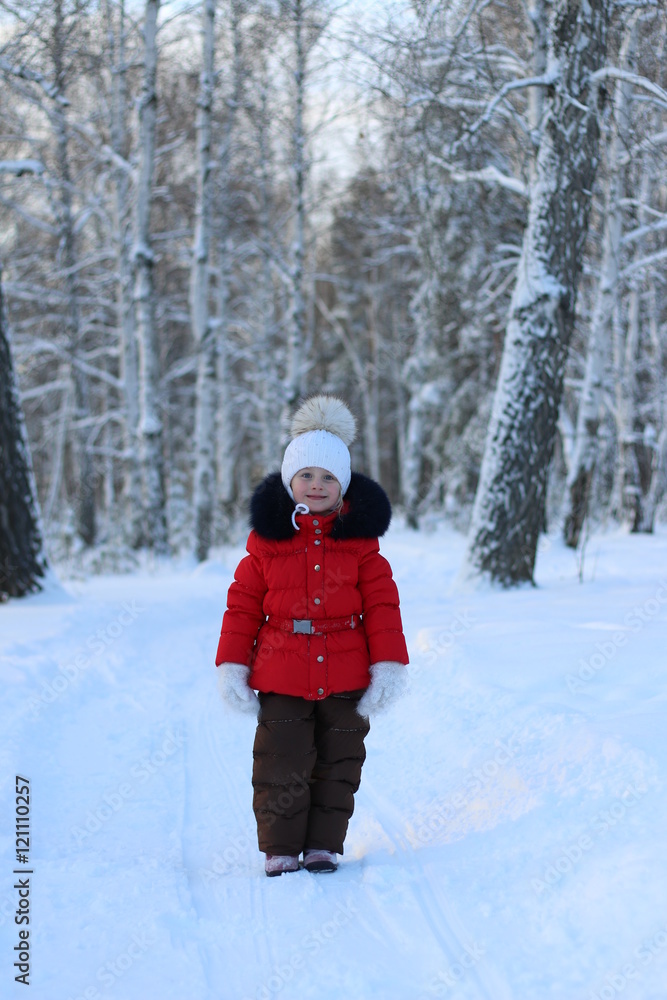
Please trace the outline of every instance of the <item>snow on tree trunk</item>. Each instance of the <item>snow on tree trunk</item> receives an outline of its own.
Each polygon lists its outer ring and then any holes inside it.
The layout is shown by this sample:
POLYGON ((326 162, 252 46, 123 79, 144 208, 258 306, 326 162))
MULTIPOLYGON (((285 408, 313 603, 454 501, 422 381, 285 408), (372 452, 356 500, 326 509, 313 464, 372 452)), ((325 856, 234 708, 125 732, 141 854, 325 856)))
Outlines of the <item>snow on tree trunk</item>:
POLYGON ((379 376, 380 354, 380 336, 378 316, 380 304, 378 294, 375 290, 377 286, 377 281, 370 284, 371 289, 367 311, 367 325, 370 357, 368 363, 364 365, 364 381, 362 389, 362 403, 364 410, 364 439, 366 460, 370 475, 375 481, 381 478, 380 461, 379 419, 379 376))
POLYGON ((258 291, 260 321, 256 344, 257 368, 257 386, 256 393, 261 423, 262 464, 265 474, 275 470, 281 448, 281 428, 280 424, 282 391, 272 346, 272 337, 278 322, 276 311, 276 298, 273 285, 271 248, 274 240, 271 223, 272 215, 272 179, 275 175, 275 165, 272 158, 270 137, 269 82, 269 70, 264 59, 256 88, 258 92, 257 110, 255 117, 258 150, 259 200, 259 217, 262 245, 261 281, 258 291))
POLYGON ((215 409, 216 387, 216 337, 209 310, 212 163, 211 152, 211 125, 214 83, 214 37, 216 0, 204 0, 202 7, 202 26, 203 56, 198 105, 197 133, 198 141, 198 166, 196 216, 191 274, 190 304, 192 329, 198 352, 198 369, 196 394, 194 496, 195 520, 195 545, 197 560, 202 561, 207 558, 211 546, 215 484, 215 409))
POLYGON ((304 117, 305 83, 307 63, 306 44, 304 37, 305 17, 302 0, 293 0, 291 9, 294 31, 295 63, 294 78, 294 115, 292 141, 293 171, 293 192, 295 216, 295 227, 292 249, 289 329, 288 333, 285 405, 282 422, 285 441, 289 440, 288 427, 295 404, 303 390, 306 315, 304 289, 305 236, 305 195, 307 171, 305 148, 306 139, 304 117))
POLYGON ((667 489, 667 386, 659 374, 666 370, 666 345, 660 336, 660 322, 663 294, 661 281, 653 275, 649 283, 651 304, 649 328, 655 354, 656 402, 657 434, 654 428, 652 447, 651 479, 649 488, 642 505, 642 512, 638 530, 644 533, 652 533, 657 512, 667 489))
POLYGON ((507 326, 502 359, 470 530, 464 576, 483 575, 506 586, 532 581, 539 533, 544 529, 547 474, 553 450, 567 352, 574 323, 577 288, 588 225, 592 189, 598 158, 599 133, 596 90, 589 77, 604 62, 612 0, 592 0, 583 4, 572 0, 559 0, 554 5, 550 27, 547 71, 553 81, 545 97, 540 147, 530 189, 530 208, 507 326))
POLYGON ((654 454, 650 487, 642 505, 641 517, 638 526, 638 531, 645 533, 652 533, 654 529, 654 523, 658 508, 667 491, 667 427, 665 423, 667 416, 663 399, 662 411, 663 423, 663 428, 658 438, 654 443, 654 454))
MULTIPOLYGON (((627 324, 624 341, 621 316, 617 313, 615 353, 616 357, 615 374, 616 402, 615 412, 619 445, 617 457, 613 495, 613 508, 617 518, 627 521, 632 531, 637 531, 641 518, 641 479, 637 452, 643 437, 637 426, 637 362, 640 338, 640 316, 641 312, 640 295, 641 279, 635 274, 632 279, 628 301, 627 324)), ((639 245, 636 251, 637 257, 641 257, 643 249, 639 245)), ((645 183, 642 194, 647 194, 645 183)))
POLYGON ((111 142, 118 161, 113 174, 114 188, 114 221, 117 263, 117 281, 116 306, 120 345, 120 364, 125 406, 123 431, 125 456, 123 493, 125 518, 129 540, 134 547, 141 543, 141 477, 138 452, 139 404, 138 351, 134 320, 133 285, 133 273, 131 255, 131 237, 128 212, 130 196, 130 166, 127 162, 128 152, 127 120, 128 110, 126 47, 127 30, 124 0, 118 2, 118 22, 116 30, 113 24, 113 8, 109 8, 107 0, 108 35, 110 39, 110 57, 113 68, 113 78, 111 142))
MULTIPOLYGON (((411 355, 404 366, 403 379, 408 395, 406 426, 401 469, 401 493, 408 525, 416 529, 418 525, 418 510, 422 494, 422 487, 424 454, 431 414, 442 407, 442 386, 444 379, 446 359, 436 368, 434 361, 437 354, 433 299, 437 296, 436 287, 441 278, 432 270, 434 255, 427 253, 423 262, 427 275, 413 299, 411 306, 417 330, 416 340, 411 355), (437 377, 432 377, 435 369, 437 377)), ((424 225, 432 230, 433 224, 426 213, 424 225)))
MULTIPOLYGON (((614 312, 617 300, 622 232, 622 169, 620 161, 628 134, 628 110, 631 93, 630 85, 625 80, 618 80, 616 86, 612 132, 608 145, 608 169, 600 276, 590 328, 585 373, 580 397, 572 460, 567 478, 565 504, 563 512, 563 528, 565 544, 573 548, 577 547, 588 508, 590 490, 598 454, 598 433, 603 411, 604 377, 609 356, 614 312)), ((635 21, 631 27, 621 52, 621 66, 633 59, 636 39, 635 21)))
MULTIPOLYGON (((229 341, 230 284, 232 274, 230 236, 221 237, 218 246, 218 276, 216 350, 217 391, 216 399, 217 481, 217 495, 219 503, 223 508, 229 507, 234 496, 235 472, 233 436, 235 426, 233 398, 230 390, 232 377, 229 341)), ((227 529, 223 524, 223 537, 227 529)))
MULTIPOLYGON (((528 15, 533 26, 534 37, 533 42, 533 76, 537 78, 543 77, 547 68, 548 46, 548 7, 550 0, 534 0, 528 15)), ((544 87, 537 86, 530 88, 528 96, 529 104, 529 125, 531 132, 531 136, 535 149, 539 148, 544 106, 544 87)), ((534 159, 531 163, 531 170, 535 169, 534 159)))
POLYGON ((140 441, 143 489, 145 544, 159 555, 168 553, 162 436, 163 429, 159 406, 159 371, 155 320, 154 261, 151 245, 150 220, 152 197, 157 104, 156 85, 157 59, 157 19, 160 0, 146 0, 144 34, 144 80, 139 106, 139 164, 133 257, 135 269, 134 300, 139 352, 140 441))
POLYGON ((412 393, 408 406, 407 423, 403 454, 401 490, 408 525, 416 529, 418 525, 418 507, 420 496, 423 444, 425 433, 425 408, 423 404, 424 396, 418 393, 412 393))
POLYGON ((216 536, 221 542, 228 541, 235 485, 235 451, 234 446, 235 410, 231 387, 232 374, 230 350, 230 301, 233 266, 232 209, 232 157, 234 133, 238 108, 241 102, 244 70, 242 52, 240 21, 243 5, 239 0, 233 0, 230 7, 233 54, 233 79, 232 90, 227 102, 227 114, 218 157, 218 173, 220 184, 218 195, 218 223, 216 241, 218 258, 217 275, 217 306, 215 356, 217 383, 214 404, 216 411, 215 439, 217 443, 216 470, 217 512, 216 536))
POLYGON ((30 456, 14 370, 5 316, 2 289, 2 275, 0 270, 0 601, 10 597, 20 597, 40 589, 47 565, 43 547, 42 531, 30 456))
POLYGON ((59 183, 59 196, 56 208, 59 235, 61 272, 66 296, 67 329, 73 363, 71 374, 74 390, 74 421, 73 446, 77 485, 74 501, 74 510, 77 532, 85 545, 91 546, 95 542, 96 526, 96 485, 94 464, 87 440, 90 411, 90 398, 88 376, 77 363, 83 348, 83 334, 79 302, 77 241, 73 208, 73 189, 70 147, 70 131, 67 113, 66 84, 68 54, 66 50, 67 36, 62 2, 54 4, 53 43, 52 50, 55 81, 54 99, 50 114, 55 136, 59 183))
MULTIPOLYGON (((646 245, 641 234, 634 242, 634 261, 630 266, 631 273, 628 299, 625 338, 620 314, 616 327, 615 372, 617 437, 619 444, 615 473, 612 506, 617 517, 628 523, 632 531, 652 531, 656 502, 663 493, 664 457, 661 452, 663 423, 658 433, 653 422, 659 415, 654 413, 647 421, 646 397, 650 395, 649 382, 660 378, 660 372, 664 371, 661 344, 656 328, 659 324, 656 313, 649 323, 644 315, 646 245), (653 328, 651 337, 655 359, 652 367, 641 372, 641 342, 653 328), (653 489, 653 478, 657 475, 657 480, 653 489)), ((643 161, 638 199, 639 209, 637 219, 640 232, 649 227, 653 214, 649 209, 654 182, 652 159, 646 152, 643 161)), ((658 406, 664 421, 664 397, 655 385, 653 392, 658 398, 658 406)))

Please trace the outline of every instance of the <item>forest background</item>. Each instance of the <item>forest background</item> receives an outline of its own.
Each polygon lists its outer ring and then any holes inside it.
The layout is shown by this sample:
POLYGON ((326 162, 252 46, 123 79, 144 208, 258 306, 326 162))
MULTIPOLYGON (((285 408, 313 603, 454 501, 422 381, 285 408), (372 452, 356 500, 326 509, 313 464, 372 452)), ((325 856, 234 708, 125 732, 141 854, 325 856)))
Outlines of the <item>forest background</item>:
POLYGON ((506 584, 531 579, 538 534, 559 528, 570 546, 583 547, 589 529, 611 520, 648 533, 667 512, 667 305, 664 292, 667 233, 665 7, 661 2, 544 0, 372 3, 319 0, 205 0, 193 4, 122 0, 2 1, 0 5, 0 253, 3 271, 3 333, 10 337, 48 556, 92 568, 131 568, 142 548, 161 554, 190 551, 203 561, 213 546, 235 540, 251 489, 278 465, 296 401, 317 390, 342 395, 360 418, 352 465, 384 483, 395 506, 414 527, 445 516, 470 536, 468 562, 506 584))

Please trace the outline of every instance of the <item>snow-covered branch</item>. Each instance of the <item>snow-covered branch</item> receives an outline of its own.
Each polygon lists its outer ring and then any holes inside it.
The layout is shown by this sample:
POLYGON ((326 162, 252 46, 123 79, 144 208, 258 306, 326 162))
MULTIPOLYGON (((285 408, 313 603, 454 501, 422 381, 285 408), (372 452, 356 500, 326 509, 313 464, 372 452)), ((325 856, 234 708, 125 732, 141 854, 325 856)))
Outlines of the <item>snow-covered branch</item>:
POLYGON ((5 173, 12 174, 17 177, 23 176, 25 174, 40 175, 44 173, 45 167, 40 161, 32 159, 24 159, 20 160, 6 160, 0 161, 0 173, 5 173))
POLYGON ((73 357, 70 352, 55 342, 42 339, 35 339, 31 346, 31 353, 52 353, 66 361, 74 368, 119 390, 122 388, 122 381, 109 372, 89 364, 80 357, 73 357))
POLYGON ((58 84, 51 82, 42 74, 23 65, 14 65, 0 56, 0 70, 9 75, 25 81, 37 84, 40 89, 52 100, 57 102, 63 107, 69 107, 69 100, 61 93, 58 84))
POLYGON ((511 81, 504 84, 492 100, 487 104, 485 112, 467 130, 467 135, 473 135, 485 124, 491 119, 496 108, 511 92, 532 87, 551 87, 558 80, 559 72, 556 63, 548 72, 541 75, 511 81))
POLYGON ((633 72, 616 67, 604 67, 591 74, 591 80, 596 81, 607 79, 615 79, 624 81, 629 83, 636 87, 642 88, 657 98, 661 107, 667 109, 667 92, 659 86, 646 78, 633 72))
POLYGON ((477 170, 466 170, 457 167, 432 153, 428 159, 445 171, 450 179, 458 183, 477 182, 492 186, 502 187, 528 199, 529 193, 528 187, 518 179, 504 174, 493 165, 477 170))

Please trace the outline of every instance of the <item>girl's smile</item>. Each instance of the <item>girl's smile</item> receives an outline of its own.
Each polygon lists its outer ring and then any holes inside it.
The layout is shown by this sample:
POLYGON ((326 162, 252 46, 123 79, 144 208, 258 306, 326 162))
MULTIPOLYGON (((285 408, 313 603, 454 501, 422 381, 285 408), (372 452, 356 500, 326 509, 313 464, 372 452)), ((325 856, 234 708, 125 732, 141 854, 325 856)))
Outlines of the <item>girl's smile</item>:
POLYGON ((313 513, 324 513, 333 510, 338 503, 341 489, 340 484, 334 475, 326 470, 318 467, 309 467, 299 470, 290 483, 294 497, 295 503, 305 503, 313 513))

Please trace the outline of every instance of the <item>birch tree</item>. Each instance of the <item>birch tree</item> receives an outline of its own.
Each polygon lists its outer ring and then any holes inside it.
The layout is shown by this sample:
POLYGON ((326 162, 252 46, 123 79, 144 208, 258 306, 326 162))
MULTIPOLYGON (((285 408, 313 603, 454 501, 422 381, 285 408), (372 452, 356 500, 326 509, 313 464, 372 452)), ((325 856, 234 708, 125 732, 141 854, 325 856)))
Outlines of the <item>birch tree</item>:
POLYGON ((157 105, 156 81, 157 71, 157 43, 159 0, 146 0, 144 26, 144 76, 139 108, 139 162, 133 255, 135 274, 134 294, 135 316, 139 350, 140 441, 145 515, 145 544, 159 555, 168 553, 165 493, 165 478, 162 436, 163 428, 159 398, 159 362, 155 317, 154 256, 151 244, 151 208, 153 197, 153 183, 157 105))
MULTIPOLYGON (((417 528, 420 512, 443 498, 448 507, 465 507, 476 484, 475 451, 480 450, 478 425, 485 420, 489 385, 495 375, 500 331, 516 263, 511 244, 520 239, 525 213, 527 163, 533 152, 527 137, 539 138, 539 101, 534 101, 527 115, 521 89, 510 85, 514 77, 535 78, 534 53, 523 39, 530 39, 530 26, 513 10, 472 2, 453 6, 442 2, 417 6, 414 37, 405 41, 400 34, 392 47, 394 58, 388 73, 396 113, 387 120, 391 161, 413 213, 412 241, 418 265, 411 304, 414 337, 402 372, 406 402, 406 431, 402 444, 401 493, 409 524, 417 528), (500 36, 506 44, 494 44, 500 36)), ((541 31, 542 14, 534 16, 536 35, 541 31)))
POLYGON ((214 64, 215 0, 205 0, 202 4, 202 65, 197 119, 198 155, 197 199, 191 275, 191 306, 192 328, 198 352, 198 367, 196 401, 194 493, 196 554, 199 561, 207 558, 211 542, 215 485, 215 401, 216 379, 216 337, 211 319, 209 302, 210 290, 211 195, 212 169, 211 130, 215 69, 214 64))
MULTIPOLYGON (((568 546, 576 548, 588 509, 591 486, 598 456, 598 432, 603 415, 605 380, 610 360, 615 310, 618 306, 623 224, 623 213, 621 205, 623 179, 622 154, 629 137, 629 104, 631 87, 627 80, 618 80, 616 84, 610 136, 607 144, 605 202, 600 274, 589 332, 585 370, 580 396, 572 460, 567 476, 563 526, 564 540, 568 546)), ((636 15, 628 27, 619 58, 620 66, 625 69, 633 60, 636 43, 636 15)))
POLYGON ((547 474, 553 451, 567 352, 573 328, 583 248, 587 233, 592 189, 598 160, 599 133, 597 88, 591 77, 604 64, 612 5, 610 0, 594 0, 586 6, 572 0, 556 0, 550 25, 547 68, 549 82, 544 102, 542 130, 535 171, 530 187, 530 209, 510 310, 501 365, 469 535, 465 575, 484 575, 506 586, 532 581, 538 538, 544 527, 547 474))
POLYGON ((269 71, 266 55, 267 41, 262 30, 262 59, 253 88, 257 98, 252 114, 254 124, 257 153, 257 195, 259 203, 260 269, 258 293, 259 303, 259 318, 255 341, 257 349, 257 378, 254 382, 262 430, 261 437, 262 470, 267 473, 273 469, 280 450, 281 436, 280 422, 283 393, 275 363, 275 346, 280 320, 277 309, 274 281, 276 239, 275 234, 274 182, 273 177, 275 167, 271 144, 271 109, 269 71))
POLYGON ((302 393, 304 364, 305 326, 306 316, 304 296, 305 226, 305 191, 308 166, 306 159, 304 109, 307 63, 307 41, 304 36, 307 5, 301 0, 289 0, 285 7, 293 29, 294 51, 294 112, 292 146, 293 162, 294 229, 291 274, 291 304, 288 334, 286 389, 286 411, 291 413, 298 398, 302 393))
MULTIPOLYGON (((49 280, 57 288, 61 301, 64 373, 71 382, 71 418, 66 428, 73 461, 74 480, 72 498, 77 533, 85 545, 92 546, 96 535, 96 479, 90 437, 92 415, 90 373, 85 357, 88 345, 86 326, 82 313, 81 273, 84 265, 80 251, 80 229, 77 211, 70 91, 75 81, 73 68, 76 60, 76 47, 72 38, 75 19, 79 18, 85 23, 89 13, 88 4, 83 2, 73 7, 64 0, 57 0, 52 4, 34 2, 24 5, 22 27, 11 37, 6 50, 12 59, 5 64, 6 73, 13 79, 17 95, 45 120, 52 139, 48 167, 40 172, 52 217, 49 225, 57 239, 57 248, 49 280)), ((54 469, 54 478, 61 482, 61 471, 54 469)), ((34 211, 27 217, 39 225, 34 211)))
POLYGON ((217 250, 215 340, 217 384, 215 402, 217 410, 214 433, 216 445, 216 496, 219 519, 216 535, 220 541, 226 541, 235 491, 235 450, 233 443, 238 436, 234 416, 234 399, 232 393, 233 374, 231 340, 232 283, 234 274, 234 152, 238 121, 243 99, 246 66, 243 57, 241 20, 244 9, 244 0, 232 0, 229 7, 231 52, 230 80, 225 102, 225 114, 218 140, 216 172, 217 186, 217 210, 214 236, 217 250))
POLYGON ((305 268, 307 245, 307 211, 306 196, 310 167, 306 101, 312 68, 312 53, 324 29, 327 20, 325 4, 320 0, 281 0, 281 12, 292 38, 292 79, 291 94, 292 108, 291 137, 291 181, 293 205, 292 242, 289 258, 289 312, 287 332, 287 354, 282 425, 283 434, 287 441, 290 416, 299 397, 305 390, 307 327, 305 283, 305 268))
POLYGON ((41 522, 30 455, 15 375, 5 314, 2 284, 2 272, 0 268, 0 601, 10 597, 20 597, 40 589, 47 566, 43 545, 41 522))
POLYGON ((142 485, 138 451, 139 407, 138 350, 134 320, 131 218, 132 170, 129 161, 130 152, 127 36, 128 28, 125 0, 106 0, 105 10, 106 28, 112 72, 111 115, 111 150, 113 158, 113 200, 111 214, 116 254, 116 322, 120 347, 120 370, 124 399, 124 435, 125 469, 124 484, 125 514, 129 527, 127 534, 132 545, 139 545, 141 538, 142 485))

